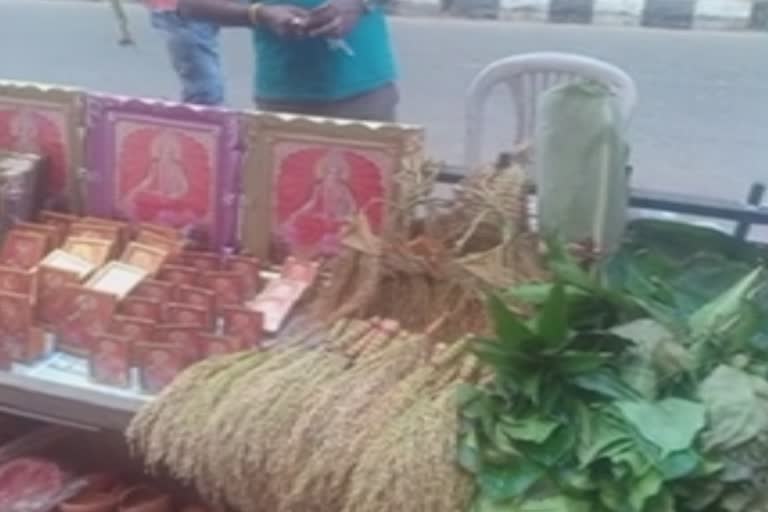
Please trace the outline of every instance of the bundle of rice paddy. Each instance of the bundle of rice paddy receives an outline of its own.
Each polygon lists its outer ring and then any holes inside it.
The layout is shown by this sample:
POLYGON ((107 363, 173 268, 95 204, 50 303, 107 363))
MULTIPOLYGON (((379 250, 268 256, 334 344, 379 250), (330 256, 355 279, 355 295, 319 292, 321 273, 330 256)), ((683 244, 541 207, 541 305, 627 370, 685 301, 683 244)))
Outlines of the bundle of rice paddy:
MULTIPOLYGON (((203 362, 187 370, 162 394, 137 415, 127 433, 131 445, 154 471, 163 470, 196 487, 202 496, 217 506, 228 506, 244 512, 261 509, 285 512, 342 510, 351 496, 367 501, 368 488, 355 488, 355 476, 363 454, 368 453, 371 442, 384 434, 403 413, 409 415, 425 399, 431 404, 448 404, 431 398, 450 392, 456 380, 472 373, 464 354, 466 339, 447 347, 436 347, 425 334, 416 335, 400 330, 397 321, 376 319, 372 321, 343 320, 327 332, 324 342, 313 347, 293 346, 245 353, 203 362)), ((395 478, 410 479, 428 478, 411 472, 427 468, 416 465, 395 478)), ((455 471, 457 489, 464 489, 464 476, 455 471)), ((391 449, 406 457, 407 446, 391 445, 391 449)), ((427 414, 443 423, 447 420, 430 409, 427 414)), ((443 447, 421 447, 434 452, 435 461, 443 447)), ((456 430, 450 424, 446 436, 456 437, 456 430)), ((432 498, 434 505, 444 505, 438 496, 432 498)), ((419 446, 422 441, 415 439, 407 442, 419 446)))
POLYGON ((343 317, 368 318, 378 316, 397 320, 406 329, 419 333, 441 316, 447 317, 436 334, 440 339, 455 339, 467 332, 485 333, 489 328, 484 306, 484 293, 518 284, 541 280, 547 277, 540 257, 538 237, 530 229, 527 208, 527 178, 521 166, 490 168, 473 174, 460 185, 453 200, 434 200, 434 189, 423 182, 420 191, 421 197, 413 197, 394 215, 398 220, 395 228, 374 234, 365 217, 360 216, 350 222, 344 238, 342 253, 328 264, 327 280, 317 291, 309 309, 316 320, 332 323, 343 317))
POLYGON ((539 256, 538 239, 529 231, 525 206, 525 177, 518 168, 483 172, 467 180, 453 202, 437 204, 426 198, 434 192, 434 173, 402 175, 397 179, 410 179, 385 231, 375 236, 363 215, 349 223, 342 253, 324 267, 326 280, 314 289, 307 306, 307 315, 322 327, 312 345, 280 339, 274 347, 201 363, 191 368, 136 417, 128 432, 131 445, 153 470, 163 470, 195 487, 212 504, 245 512, 268 510, 274 512, 381 511, 446 512, 464 510, 472 492, 471 480, 454 464, 458 419, 453 397, 458 382, 479 380, 477 361, 465 353, 470 333, 483 334, 491 328, 485 310, 485 295, 501 287, 546 278, 539 256))

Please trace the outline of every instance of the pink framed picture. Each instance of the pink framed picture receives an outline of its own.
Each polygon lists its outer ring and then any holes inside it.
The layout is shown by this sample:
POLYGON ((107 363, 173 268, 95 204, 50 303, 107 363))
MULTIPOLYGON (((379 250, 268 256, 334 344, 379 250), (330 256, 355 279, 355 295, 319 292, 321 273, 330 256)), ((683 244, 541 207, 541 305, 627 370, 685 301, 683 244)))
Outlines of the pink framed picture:
POLYGON ((408 159, 420 163, 423 150, 423 131, 416 127, 377 124, 261 113, 248 115, 247 162, 244 177, 246 204, 243 238, 248 249, 258 257, 271 256, 273 260, 280 261, 287 255, 295 254, 310 258, 319 255, 332 255, 338 251, 342 226, 354 215, 365 214, 376 233, 389 222, 388 207, 397 195, 395 174, 401 170, 403 162, 408 159))
POLYGON ((217 249, 236 245, 236 228, 239 200, 240 150, 239 117, 235 112, 165 102, 118 97, 89 95, 86 99, 86 165, 88 172, 86 209, 91 215, 118 218, 140 223, 154 223, 178 229, 202 246, 217 249))
POLYGON ((29 83, 11 82, 0 82, 0 149, 43 155, 47 159, 46 173, 41 182, 46 184, 43 192, 44 206, 75 211, 79 205, 78 173, 82 163, 82 139, 79 128, 82 120, 82 93, 74 89, 67 89, 29 83))
POLYGON ((89 371, 91 379, 96 383, 124 388, 130 386, 130 377, 132 342, 129 338, 107 334, 101 334, 95 338, 89 360, 89 371))

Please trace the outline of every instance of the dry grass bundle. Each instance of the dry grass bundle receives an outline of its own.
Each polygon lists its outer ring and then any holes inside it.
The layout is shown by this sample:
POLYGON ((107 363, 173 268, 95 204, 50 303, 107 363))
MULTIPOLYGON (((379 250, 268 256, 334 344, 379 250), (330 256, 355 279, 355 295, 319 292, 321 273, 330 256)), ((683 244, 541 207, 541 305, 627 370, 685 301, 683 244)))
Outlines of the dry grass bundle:
MULTIPOLYGON (((405 413, 411 415, 422 399, 470 372, 457 360, 465 348, 463 342, 436 349, 424 335, 407 334, 396 321, 375 319, 370 321, 352 320, 340 322, 325 332, 317 347, 288 346, 205 361, 184 372, 160 397, 141 412, 129 430, 131 442, 153 468, 166 468, 177 478, 195 485, 199 493, 214 505, 244 511, 263 509, 284 512, 341 510, 346 502, 362 455, 405 413)), ((399 478, 410 479, 413 473, 406 471, 399 478)))
MULTIPOLYGON (((313 360, 321 351, 305 348, 277 349, 263 364, 230 383, 224 395, 209 409, 207 419, 203 421, 200 433, 200 443, 194 453, 194 460, 189 462, 187 468, 200 493, 212 502, 222 504, 229 499, 232 493, 231 488, 248 476, 238 477, 237 482, 232 481, 232 475, 238 471, 233 469, 243 450, 252 441, 245 437, 243 431, 247 426, 245 419, 254 407, 262 410, 268 406, 268 401, 275 398, 277 393, 275 375, 306 360, 313 360)), ((246 470, 246 475, 254 473, 246 470)))
POLYGON ((398 341, 374 354, 370 355, 339 378, 323 387, 306 415, 299 419, 293 432, 293 440, 304 446, 304 453, 309 454, 301 466, 301 471, 288 482, 281 478, 281 483, 290 484, 290 493, 282 497, 284 510, 303 509, 332 510, 348 473, 357 461, 357 450, 353 440, 362 426, 357 420, 384 394, 406 377, 425 361, 428 353, 425 341, 417 337, 398 341))
POLYGON ((153 430, 156 425, 164 425, 168 418, 172 418, 177 407, 183 407, 190 401, 189 399, 208 379, 225 370, 238 361, 249 356, 245 354, 234 354, 209 359, 185 370, 155 399, 142 408, 134 417, 125 434, 128 444, 133 452, 144 455, 150 467, 155 464, 149 461, 153 459, 149 446, 154 433, 153 430))
POLYGON ((242 427, 237 435, 246 442, 231 439, 231 443, 240 445, 239 455, 227 461, 227 467, 230 471, 228 498, 242 510, 272 508, 276 498, 269 490, 270 478, 262 478, 255 482, 248 477, 253 474, 266 475, 270 473, 268 461, 281 455, 276 449, 276 439, 285 434, 304 412, 307 405, 305 398, 318 386, 334 379, 344 371, 349 361, 341 356, 317 350, 310 356, 305 357, 279 372, 273 372, 269 378, 261 381, 258 387, 242 398, 248 405, 248 413, 241 418, 242 427))
MULTIPOLYGON (((397 220, 389 231, 374 235, 364 216, 353 219, 344 238, 344 252, 329 264, 329 278, 315 296, 310 311, 318 321, 333 321, 348 316, 366 318, 376 315, 399 321, 404 328, 417 332, 422 331, 438 317, 448 311, 452 314, 435 335, 444 339, 455 339, 469 331, 482 333, 489 330, 484 304, 485 293, 516 284, 540 280, 546 276, 539 254, 539 239, 529 230, 527 210, 527 177, 520 166, 488 169, 472 175, 462 183, 453 201, 436 201, 430 198, 434 184, 430 177, 421 181, 417 190, 397 206, 391 205, 392 214, 397 220)), ((416 181, 417 172, 402 172, 400 178, 416 181)))
POLYGON ((471 478, 460 470, 455 461, 457 445, 458 417, 455 401, 455 386, 451 386, 432 396, 422 397, 402 415, 396 417, 371 440, 360 456, 351 478, 342 512, 388 512, 394 510, 402 512, 462 512, 466 510, 474 489, 471 478))

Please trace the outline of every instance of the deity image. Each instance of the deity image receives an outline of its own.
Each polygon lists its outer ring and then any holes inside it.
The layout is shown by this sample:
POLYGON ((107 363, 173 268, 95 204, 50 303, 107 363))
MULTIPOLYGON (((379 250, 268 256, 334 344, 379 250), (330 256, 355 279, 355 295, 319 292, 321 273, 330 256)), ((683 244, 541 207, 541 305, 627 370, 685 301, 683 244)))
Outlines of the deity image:
POLYGON ((200 323, 200 319, 198 315, 193 312, 185 310, 177 311, 177 319, 179 323, 184 324, 195 324, 195 325, 200 323))
POLYGON ((311 147, 289 153, 279 164, 277 181, 276 222, 276 232, 281 241, 297 251, 312 254, 316 252, 328 253, 338 249, 340 229, 355 215, 364 210, 375 229, 381 224, 382 208, 381 200, 385 197, 382 170, 372 161, 353 151, 337 148, 311 147))
POLYGON ((160 390, 173 380, 177 373, 170 354, 164 350, 153 350, 148 354, 147 361, 143 374, 146 387, 151 391, 155 392, 160 390))
POLYGON ((18 110, 17 114, 12 117, 10 124, 10 133, 14 142, 13 146, 15 150, 24 153, 41 154, 40 141, 40 132, 36 119, 28 109, 23 108, 18 110))
POLYGON ((143 330, 140 326, 133 324, 124 324, 122 331, 123 335, 130 340, 136 341, 140 341, 143 334, 143 330))
POLYGON ((21 289, 22 285, 21 281, 18 276, 7 274, 0 278, 0 289, 8 291, 18 291, 21 289))
POLYGON ((0 326, 7 332, 18 332, 26 327, 24 316, 20 310, 19 306, 10 300, 0 301, 0 326))
POLYGON ((219 278, 215 278, 212 284, 212 287, 217 294, 223 299, 225 303, 231 304, 240 302, 240 297, 236 286, 230 278, 221 277, 219 278))
POLYGON ((45 156, 48 162, 48 170, 46 178, 47 191, 55 197, 66 191, 67 179, 67 155, 65 138, 64 134, 65 114, 51 110, 41 110, 34 106, 22 107, 16 106, 6 110, 7 105, 0 104, 0 147, 11 149, 18 152, 35 154, 45 156))
POLYGON ((34 241, 17 238, 12 243, 11 253, 8 259, 7 263, 11 265, 27 269, 33 267, 38 261, 38 256, 37 245, 34 241))
POLYGON ((120 156, 117 171, 118 194, 116 207, 129 218, 145 222, 155 222, 185 229, 206 221, 211 209, 209 194, 212 185, 210 179, 212 172, 210 165, 210 156, 204 146, 191 137, 175 130, 143 128, 126 135, 118 144, 120 156))
POLYGON ((118 385, 127 385, 127 363, 125 355, 121 353, 121 347, 118 342, 110 340, 103 340, 99 342, 94 359, 93 369, 96 379, 108 383, 118 385))

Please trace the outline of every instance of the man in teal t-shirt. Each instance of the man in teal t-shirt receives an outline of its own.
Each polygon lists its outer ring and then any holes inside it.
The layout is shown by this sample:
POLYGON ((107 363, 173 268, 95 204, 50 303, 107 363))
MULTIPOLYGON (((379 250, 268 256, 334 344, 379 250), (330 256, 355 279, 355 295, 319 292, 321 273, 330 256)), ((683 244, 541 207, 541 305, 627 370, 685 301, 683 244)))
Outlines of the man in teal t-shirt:
POLYGON ((263 110, 378 121, 394 121, 399 94, 395 85, 396 74, 386 19, 381 9, 365 0, 268 0, 247 5, 231 0, 179 0, 181 15, 207 20, 226 26, 247 26, 252 28, 257 63, 255 75, 255 102, 263 110))

